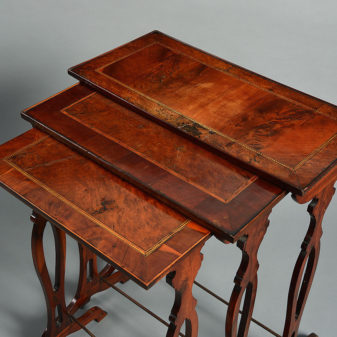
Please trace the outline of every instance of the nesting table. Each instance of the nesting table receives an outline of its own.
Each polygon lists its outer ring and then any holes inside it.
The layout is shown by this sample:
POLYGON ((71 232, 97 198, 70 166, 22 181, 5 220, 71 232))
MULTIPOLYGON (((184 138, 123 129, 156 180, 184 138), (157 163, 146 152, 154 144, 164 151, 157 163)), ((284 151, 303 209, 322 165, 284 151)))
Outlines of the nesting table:
POLYGON ((147 289, 165 276, 175 290, 175 300, 168 323, 152 314, 168 326, 167 337, 178 336, 185 321, 185 336, 196 337, 198 333, 198 321, 192 287, 202 261, 201 247, 212 234, 224 243, 236 243, 242 254, 227 312, 224 337, 247 337, 257 291, 258 251, 269 224, 268 217, 273 208, 290 191, 295 201, 302 204, 309 202, 310 223, 299 253, 290 283, 283 337, 296 337, 303 312, 318 262, 323 216, 334 194, 334 184, 337 179, 337 107, 268 79, 181 42, 158 31, 154 31, 111 51, 70 69, 69 74, 79 79, 79 83, 22 112, 22 117, 32 123, 33 129, 0 146, 0 184, 33 209, 32 253, 35 266, 46 298, 48 323, 44 336, 65 336, 80 329, 87 331, 86 324, 93 320, 100 321, 106 314, 101 308, 93 307, 80 317, 74 317, 77 310, 90 301, 91 296, 110 287, 118 291, 117 283, 131 280, 147 289), (65 304, 64 291, 66 233, 78 241, 80 254, 80 271, 77 291, 72 302, 65 304), (56 255, 55 283, 51 281, 44 258, 42 238, 47 221, 51 223, 55 239, 56 255), (97 266, 97 255, 108 263, 101 271, 97 266))

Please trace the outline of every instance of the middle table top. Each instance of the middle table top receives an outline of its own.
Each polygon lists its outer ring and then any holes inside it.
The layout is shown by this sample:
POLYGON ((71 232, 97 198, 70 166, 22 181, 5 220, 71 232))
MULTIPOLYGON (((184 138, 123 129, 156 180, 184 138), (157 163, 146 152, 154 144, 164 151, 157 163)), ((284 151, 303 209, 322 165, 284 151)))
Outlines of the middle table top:
POLYGON ((286 194, 279 187, 272 185, 253 174, 204 149, 186 138, 122 106, 82 85, 76 85, 27 110, 23 114, 24 118, 30 120, 34 126, 40 128, 84 154, 123 178, 131 182, 182 213, 193 220, 209 228, 219 237, 232 242, 239 238, 253 219, 266 209, 269 209, 286 194))

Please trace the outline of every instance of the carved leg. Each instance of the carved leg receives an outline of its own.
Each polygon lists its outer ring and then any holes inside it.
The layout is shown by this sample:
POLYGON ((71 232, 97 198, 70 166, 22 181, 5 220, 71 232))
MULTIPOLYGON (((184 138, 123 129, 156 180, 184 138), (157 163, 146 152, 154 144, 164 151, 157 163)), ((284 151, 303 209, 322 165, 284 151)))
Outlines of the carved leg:
POLYGON ((119 282, 125 282, 130 278, 119 271, 115 271, 115 268, 108 264, 99 272, 97 268, 97 256, 89 249, 79 243, 78 245, 79 249, 80 265, 79 279, 76 293, 74 298, 68 306, 68 312, 72 315, 80 308, 90 301, 91 296, 99 292, 106 290, 109 286, 108 284, 103 282, 103 278, 111 284, 115 284, 119 282))
POLYGON ((187 257, 182 260, 180 264, 175 267, 175 271, 167 275, 167 281, 175 290, 175 301, 169 318, 170 322, 166 337, 178 337, 182 326, 185 321, 185 337, 197 337, 198 333, 198 318, 196 308, 197 301, 192 294, 192 289, 195 278, 200 268, 203 256, 200 252, 202 245, 199 247, 194 249, 187 257))
MULTIPOLYGON (((335 191, 333 184, 329 184, 313 198, 308 207, 308 212, 311 218, 309 228, 301 247, 301 251, 295 265, 290 285, 285 325, 284 328, 283 337, 297 337, 300 323, 306 301, 310 291, 319 258, 320 248, 320 241, 322 234, 322 221, 326 210, 330 202, 335 191)), ((294 195, 294 199, 301 204, 308 200, 294 195)), ((313 337, 317 335, 312 334, 308 337, 313 337)))
POLYGON ((268 214, 256 219, 254 225, 252 223, 250 232, 239 240, 237 244, 242 251, 242 260, 234 280, 235 284, 230 300, 226 320, 226 337, 247 337, 254 306, 257 288, 257 272, 259 266, 257 256, 259 248, 266 231, 269 224, 268 214), (237 329, 240 306, 244 293, 245 293, 243 308, 239 329, 237 329))
MULTIPOLYGON (((44 292, 47 308, 47 328, 43 334, 43 337, 66 336, 82 328, 72 320, 66 307, 65 300, 64 286, 65 270, 66 248, 66 240, 65 233, 56 227, 52 226, 55 242, 56 261, 55 266, 55 281, 53 286, 46 264, 43 246, 43 235, 46 225, 46 220, 37 213, 33 212, 31 219, 34 223, 32 235, 32 254, 35 267, 37 274, 44 292)), ((93 320, 99 321, 107 314, 97 306, 79 318, 77 320, 80 324, 85 325, 93 320)))

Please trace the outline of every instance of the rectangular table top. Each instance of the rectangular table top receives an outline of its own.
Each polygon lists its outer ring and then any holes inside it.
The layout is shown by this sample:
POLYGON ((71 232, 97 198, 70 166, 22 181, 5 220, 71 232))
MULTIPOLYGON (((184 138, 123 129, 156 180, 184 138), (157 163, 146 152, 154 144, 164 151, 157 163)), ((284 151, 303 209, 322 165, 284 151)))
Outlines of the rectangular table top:
POLYGON ((233 242, 237 240, 256 216, 265 210, 270 208, 284 196, 283 190, 266 182, 250 172, 236 166, 179 134, 158 124, 107 98, 83 85, 76 85, 23 112, 23 117, 31 122, 33 126, 38 127, 122 177, 143 189, 200 224, 208 227, 220 238, 233 242))
POLYGON ((162 33, 155 31, 111 51, 70 69, 69 73, 80 80, 141 113, 148 115, 188 135, 197 141, 208 145, 230 158, 234 158, 265 177, 298 194, 304 194, 317 183, 331 169, 336 165, 337 155, 337 107, 325 102, 270 80, 176 40, 162 33))
POLYGON ((62 228, 75 238, 91 248, 104 259, 123 270, 142 286, 149 287, 155 282, 175 263, 196 246, 208 238, 210 234, 208 230, 196 224, 103 168, 40 131, 34 129, 0 146, 0 184, 9 191, 54 224, 62 228))

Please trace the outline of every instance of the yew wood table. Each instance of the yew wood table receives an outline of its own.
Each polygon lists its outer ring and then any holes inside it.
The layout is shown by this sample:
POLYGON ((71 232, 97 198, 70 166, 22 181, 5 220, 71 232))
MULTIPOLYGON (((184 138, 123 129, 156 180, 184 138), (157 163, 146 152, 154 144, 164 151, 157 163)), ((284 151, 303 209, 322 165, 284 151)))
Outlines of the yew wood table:
POLYGON ((175 288, 176 296, 168 326, 167 337, 178 336, 182 325, 186 320, 186 335, 197 336, 198 322, 195 309, 196 301, 192 295, 192 284, 202 262, 201 247, 211 234, 208 230, 196 224, 139 190, 43 133, 33 129, 1 146, 0 179, 2 186, 33 209, 31 219, 34 224, 32 236, 32 251, 35 268, 44 291, 47 307, 48 324, 43 337, 66 336, 82 328, 89 332, 84 326, 92 320, 100 321, 107 313, 97 306, 92 308, 76 319, 74 314, 95 294, 111 287, 121 292, 114 284, 132 279, 147 290, 166 274, 170 284, 175 288), (67 306, 65 300, 66 232, 79 243, 80 267, 77 291, 72 301, 67 306), (55 241, 56 260, 55 267, 55 282, 51 281, 44 255, 43 236, 47 220, 51 223, 55 241), (103 258, 108 264, 98 272, 97 255, 103 258))
MULTIPOLYGON (((79 79, 79 83, 23 112, 22 116, 36 128, 49 135, 48 142, 63 143, 74 153, 79 153, 105 172, 109 171, 174 212, 207 229, 224 243, 236 243, 242 251, 242 261, 238 270, 226 317, 226 337, 247 337, 257 289, 258 251, 268 225, 268 217, 273 207, 290 191, 297 202, 304 203, 311 201, 308 208, 311 220, 296 263, 290 285, 283 337, 296 337, 318 261, 323 216, 334 193, 334 184, 337 178, 337 107, 268 79, 197 49, 159 32, 155 31, 70 69, 69 73, 79 79), (239 323, 240 304, 243 300, 243 312, 239 323)), ((6 156, 6 163, 22 173, 23 169, 6 156)), ((163 243, 159 240, 158 247, 149 248, 148 256, 154 256, 163 243)), ((101 206, 104 215, 107 206, 104 202, 101 206)), ((2 184, 6 185, 1 175, 2 184)))
MULTIPOLYGON (((210 231, 198 225, 154 198, 40 131, 34 129, 0 146, 0 182, 2 186, 33 209, 32 220, 34 224, 32 238, 32 250, 35 267, 45 294, 48 312, 48 325, 43 337, 66 336, 82 328, 93 319, 99 321, 107 314, 96 306, 77 318, 73 315, 96 293, 111 287, 118 292, 115 284, 131 279, 147 289, 165 275, 176 291, 176 298, 168 324, 159 318, 168 328, 167 337, 178 337, 182 324, 186 321, 186 337, 197 337, 198 323, 195 309, 196 301, 192 296, 192 285, 201 264, 200 248, 210 235, 210 231), (80 271, 77 291, 72 301, 66 306, 64 294, 65 260, 65 232, 79 242, 80 258, 80 271), (47 220, 51 223, 55 239, 56 254, 55 283, 51 281, 44 257, 43 234, 47 220), (102 257, 108 264, 99 272, 97 268, 96 255, 102 257)), ((240 193, 235 183, 227 187, 232 190, 231 200, 227 200, 226 207, 219 210, 227 220, 221 227, 222 232, 237 238, 243 253, 227 315, 227 329, 235 332, 239 313, 241 298, 246 290, 244 315, 241 319, 241 329, 247 330, 252 313, 257 284, 257 251, 268 225, 268 216, 272 208, 285 194, 281 189, 227 163, 227 167, 221 169, 228 179, 239 180, 240 193)))

